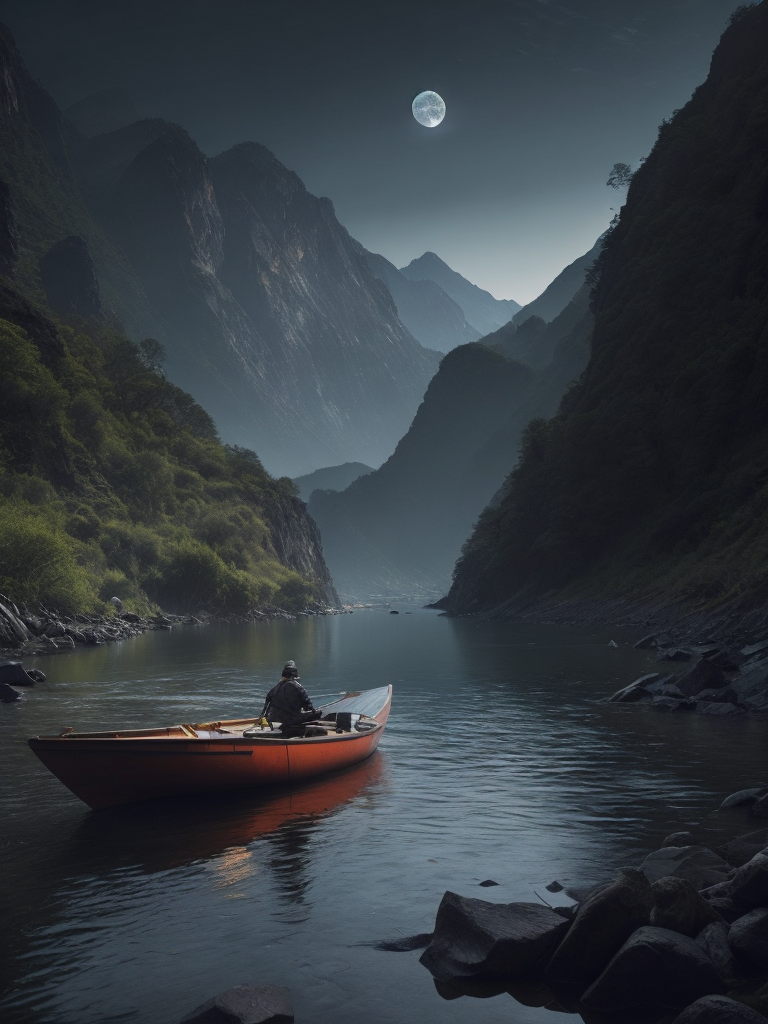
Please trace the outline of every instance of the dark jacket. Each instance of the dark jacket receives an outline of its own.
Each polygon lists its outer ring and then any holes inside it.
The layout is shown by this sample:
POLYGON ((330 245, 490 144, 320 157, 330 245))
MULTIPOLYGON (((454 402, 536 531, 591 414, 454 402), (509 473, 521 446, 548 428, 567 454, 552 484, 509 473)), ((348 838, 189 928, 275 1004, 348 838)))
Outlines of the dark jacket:
POLYGON ((282 678, 268 693, 262 714, 270 720, 280 721, 284 725, 291 725, 298 724, 307 719, 303 712, 316 713, 316 710, 304 688, 296 678, 282 678))

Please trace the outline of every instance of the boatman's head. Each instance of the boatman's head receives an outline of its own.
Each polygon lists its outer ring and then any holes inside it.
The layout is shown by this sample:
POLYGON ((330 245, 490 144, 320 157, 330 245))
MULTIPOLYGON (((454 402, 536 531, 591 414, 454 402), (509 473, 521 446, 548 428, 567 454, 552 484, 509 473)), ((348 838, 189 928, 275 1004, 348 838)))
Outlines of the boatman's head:
POLYGON ((292 660, 288 660, 285 665, 282 673, 283 677, 287 678, 298 677, 298 671, 295 662, 292 660))

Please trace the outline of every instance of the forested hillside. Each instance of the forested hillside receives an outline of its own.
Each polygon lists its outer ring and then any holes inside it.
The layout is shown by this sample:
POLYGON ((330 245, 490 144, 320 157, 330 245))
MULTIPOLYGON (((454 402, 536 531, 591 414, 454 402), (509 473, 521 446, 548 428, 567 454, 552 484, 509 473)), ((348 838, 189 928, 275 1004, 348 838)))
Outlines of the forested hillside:
POLYGON ((111 596, 119 596, 134 610, 145 611, 154 603, 166 610, 244 613, 271 604, 296 611, 313 602, 338 603, 320 550, 319 535, 291 481, 272 479, 253 452, 220 444, 211 418, 190 396, 166 380, 160 369, 161 347, 150 339, 137 346, 108 323, 71 317, 68 325, 52 321, 6 283, 0 283, 0 375, 3 381, 3 403, 0 412, 0 590, 16 601, 45 605, 63 613, 100 611, 111 596))
POLYGON ((505 608, 509 612, 537 601, 600 596, 702 608, 730 608, 740 613, 763 604, 768 588, 768 3, 738 9, 714 54, 709 77, 686 106, 662 124, 654 149, 634 176, 620 220, 604 246, 592 300, 595 322, 590 363, 578 386, 570 390, 553 421, 532 421, 525 436, 521 458, 503 502, 483 515, 458 564, 453 586, 443 605, 455 613, 505 608))

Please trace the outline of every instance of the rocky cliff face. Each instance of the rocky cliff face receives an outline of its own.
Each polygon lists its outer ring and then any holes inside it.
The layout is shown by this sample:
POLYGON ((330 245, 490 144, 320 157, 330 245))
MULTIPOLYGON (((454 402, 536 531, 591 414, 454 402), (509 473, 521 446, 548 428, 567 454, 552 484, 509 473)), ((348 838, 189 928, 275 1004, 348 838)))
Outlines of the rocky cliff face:
POLYGON ((536 424, 524 440, 525 453, 504 502, 484 515, 461 560, 446 606, 455 613, 503 607, 514 610, 550 591, 556 597, 639 602, 681 611, 728 609, 732 618, 764 603, 768 587, 766 518, 768 451, 766 328, 768 305, 768 4, 738 10, 714 54, 709 77, 683 109, 662 125, 654 149, 634 178, 618 225, 607 240, 598 264, 602 273, 592 301, 596 316, 589 367, 551 424, 536 424))

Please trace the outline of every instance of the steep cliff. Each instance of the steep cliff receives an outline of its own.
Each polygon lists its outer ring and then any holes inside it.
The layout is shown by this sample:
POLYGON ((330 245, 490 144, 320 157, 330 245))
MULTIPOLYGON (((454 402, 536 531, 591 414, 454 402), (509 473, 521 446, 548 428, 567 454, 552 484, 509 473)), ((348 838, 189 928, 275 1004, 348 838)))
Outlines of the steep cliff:
POLYGON ((548 424, 536 421, 526 433, 521 461, 502 504, 485 512, 460 562, 445 606, 454 612, 520 608, 550 590, 557 600, 602 596, 681 609, 728 609, 735 616, 762 604, 768 591, 768 417, 768 333, 768 3, 738 10, 713 56, 709 77, 686 106, 662 125, 655 148, 634 178, 618 225, 608 238, 598 264, 602 272, 592 300, 596 316, 590 363, 578 387, 568 394, 557 417, 548 424))

